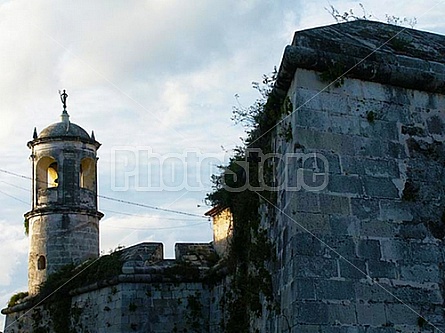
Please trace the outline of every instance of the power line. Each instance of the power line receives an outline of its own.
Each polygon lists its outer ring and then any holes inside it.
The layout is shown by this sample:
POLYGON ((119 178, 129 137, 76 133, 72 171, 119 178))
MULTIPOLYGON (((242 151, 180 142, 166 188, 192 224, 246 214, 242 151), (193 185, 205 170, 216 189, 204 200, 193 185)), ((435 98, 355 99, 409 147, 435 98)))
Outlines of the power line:
POLYGON ((26 176, 12 172, 4 169, 0 169, 0 172, 18 177, 29 180, 32 180, 32 178, 28 176, 26 176))
POLYGON ((155 210, 167 212, 189 216, 203 218, 208 218, 206 217, 201 215, 175 210, 158 207, 144 204, 125 200, 121 199, 114 198, 102 195, 98 195, 98 197, 108 200, 121 203, 142 207, 155 210))
MULTIPOLYGON (((112 210, 106 209, 102 209, 101 207, 100 211, 113 213, 121 215, 132 216, 145 218, 150 219, 158 218, 164 220, 186 221, 188 221, 183 218, 174 218, 164 217, 160 215, 153 215, 151 216, 138 214, 123 212, 112 210)), ((192 219, 188 220, 191 221, 192 221, 192 219)))
POLYGON ((27 205, 29 205, 29 202, 27 202, 21 199, 9 194, 5 192, 0 190, 0 193, 13 199, 23 203, 27 205))
MULTIPOLYGON (((97 195, 98 197, 103 199, 121 203, 140 207, 171 213, 183 215, 187 216, 203 218, 207 218, 206 216, 176 210, 163 208, 145 204, 135 202, 121 199, 114 198, 103 195, 97 195)), ((24 178, 22 179, 32 180, 32 178, 27 176, 12 172, 4 169, 0 169, 0 172, 17 177, 24 178)))
POLYGON ((29 192, 32 191, 28 188, 22 187, 12 183, 7 182, 3 180, 0 180, 0 182, 4 183, 13 187, 24 190, 25 191, 29 192))
POLYGON ((198 222, 200 223, 190 224, 192 225, 174 226, 169 227, 149 228, 132 227, 120 226, 106 226, 107 228, 120 229, 142 230, 160 230, 175 229, 191 227, 199 225, 208 224, 208 222, 198 222))

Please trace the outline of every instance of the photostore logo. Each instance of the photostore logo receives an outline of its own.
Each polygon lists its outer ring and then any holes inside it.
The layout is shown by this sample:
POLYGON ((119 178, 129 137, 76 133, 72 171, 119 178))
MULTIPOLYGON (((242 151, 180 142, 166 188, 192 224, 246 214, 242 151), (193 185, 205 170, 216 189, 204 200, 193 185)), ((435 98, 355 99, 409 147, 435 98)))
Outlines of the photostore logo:
POLYGON ((190 150, 179 153, 173 153, 161 154, 153 152, 151 147, 141 147, 121 146, 111 149, 111 186, 113 191, 125 191, 132 189, 139 191, 208 191, 213 186, 212 177, 220 175, 218 179, 218 185, 231 192, 238 192, 246 190, 259 191, 321 191, 327 187, 329 179, 329 163, 324 155, 317 153, 291 153, 287 154, 269 153, 264 154, 261 149, 248 149, 245 153, 245 159, 232 161, 229 167, 220 167, 229 165, 231 155, 222 152, 218 154, 204 153, 198 150, 190 150))

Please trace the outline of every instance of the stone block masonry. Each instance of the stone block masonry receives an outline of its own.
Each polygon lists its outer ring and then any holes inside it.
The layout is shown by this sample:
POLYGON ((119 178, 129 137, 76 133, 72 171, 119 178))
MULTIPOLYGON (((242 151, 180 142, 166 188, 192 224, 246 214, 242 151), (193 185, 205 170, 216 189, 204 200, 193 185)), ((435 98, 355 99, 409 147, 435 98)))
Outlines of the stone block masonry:
MULTIPOLYGON (((444 193, 445 157, 445 91, 440 81, 445 74, 445 65, 437 50, 428 50, 422 45, 430 38, 445 41, 443 37, 411 30, 407 31, 407 48, 401 56, 396 49, 384 49, 356 66, 358 59, 372 51, 368 45, 381 45, 377 32, 388 35, 395 31, 394 27, 374 22, 354 22, 347 24, 297 32, 292 45, 288 47, 283 58, 274 92, 279 98, 289 97, 294 111, 288 118, 285 126, 291 126, 293 136, 281 137, 282 123, 277 126, 274 145, 282 153, 313 153, 324 156, 334 166, 327 169, 328 185, 322 189, 312 191, 308 188, 287 193, 279 198, 276 228, 282 232, 270 233, 282 264, 274 276, 276 286, 291 285, 295 288, 279 290, 281 317, 271 321, 276 332, 386 331, 391 332, 435 331, 444 329, 443 290, 445 286, 443 240, 445 233, 445 197, 444 193), (342 66, 342 72, 332 74, 329 81, 322 80, 334 66, 342 66), (329 84, 345 71, 355 66, 338 85, 329 84), (383 68, 397 65, 397 69, 386 74, 383 68), (349 38, 341 33, 343 27, 348 29, 349 38), (429 70, 428 79, 421 73, 429 70)), ((271 322, 259 320, 256 325, 260 329, 271 322)), ((284 175, 281 165, 277 165, 277 177, 284 175)), ((293 167, 303 167, 296 162, 293 167)))
MULTIPOLYGON (((208 291, 199 283, 135 283, 121 275, 120 280, 126 280, 130 282, 124 282, 72 296, 70 310, 65 314, 71 322, 72 329, 76 332, 118 333, 123 332, 181 332, 192 327, 202 332, 208 332, 209 319, 208 306, 208 291)), ((53 310, 50 309, 50 305, 43 305, 33 308, 15 312, 13 317, 8 314, 6 324, 7 332, 26 332, 22 329, 32 328, 36 330, 49 329, 53 332, 54 328, 53 310)))
MULTIPOLYGON (((401 112, 418 103, 413 96, 423 96, 421 92, 353 79, 345 79, 345 83, 355 94, 350 96, 345 89, 332 87, 315 97, 321 107, 317 110, 306 108, 292 119, 293 140, 279 143, 287 148, 282 153, 293 152, 295 146, 304 151, 338 156, 340 172, 330 172, 328 186, 321 191, 288 193, 285 201, 280 204, 292 219, 278 219, 278 228, 285 229, 290 222, 297 225, 296 232, 287 236, 290 247, 277 249, 278 256, 285 252, 290 256, 284 263, 293 269, 280 268, 292 275, 277 275, 278 285, 288 283, 300 285, 303 277, 307 290, 298 289, 291 297, 282 295, 281 307, 292 320, 292 326, 296 331, 307 329, 308 325, 316 325, 319 332, 327 332, 337 325, 354 329, 364 327, 409 331, 418 329, 419 318, 424 318, 430 327, 442 328, 444 317, 436 314, 443 305, 443 256, 442 243, 444 222, 443 171, 443 138, 436 134, 444 123, 445 117, 442 109, 430 109, 428 105, 418 106, 423 112, 401 112), (327 112, 322 127, 300 121, 303 112, 327 112), (391 110, 385 108, 389 96, 396 95, 400 115, 387 115, 391 110), (416 131, 430 137, 403 134, 402 129, 408 126, 415 127, 416 131), (372 103, 368 103, 367 91, 373 91, 372 103), (427 126, 432 122, 439 123, 432 132, 427 126), (333 105, 341 106, 343 110, 329 110, 333 105), (376 113, 376 119, 368 119, 371 113, 376 113)), ((298 108, 300 90, 306 98, 308 89, 314 89, 319 83, 319 72, 297 69, 294 82, 298 82, 300 86, 291 86, 289 93, 293 98, 294 108, 298 108)), ((442 105, 445 101, 445 96, 439 95, 434 97, 442 105)))
MULTIPOLYGON (((163 247, 161 243, 142 243, 114 253, 122 260, 118 265, 122 273, 103 279, 69 290, 58 299, 27 298, 13 307, 3 311, 6 316, 6 332, 22 332, 41 331, 58 333, 64 331, 68 328, 76 332, 185 332, 189 331, 208 332, 212 323, 219 329, 219 321, 210 319, 210 296, 213 292, 213 298, 222 297, 222 289, 215 288, 215 291, 210 291, 208 284, 204 283, 204 275, 215 262, 215 252, 211 244, 192 244, 184 243, 176 244, 177 260, 164 260, 163 255, 163 247)), ((99 262, 106 260, 107 256, 99 258, 99 262)))

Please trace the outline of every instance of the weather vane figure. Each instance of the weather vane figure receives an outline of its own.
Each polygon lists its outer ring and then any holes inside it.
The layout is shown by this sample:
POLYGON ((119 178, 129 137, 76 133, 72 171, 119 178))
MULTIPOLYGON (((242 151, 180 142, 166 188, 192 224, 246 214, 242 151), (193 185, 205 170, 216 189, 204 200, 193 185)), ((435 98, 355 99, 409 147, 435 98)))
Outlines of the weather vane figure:
POLYGON ((64 89, 62 94, 60 90, 59 89, 59 94, 63 105, 63 109, 66 110, 66 102, 68 95, 64 89))

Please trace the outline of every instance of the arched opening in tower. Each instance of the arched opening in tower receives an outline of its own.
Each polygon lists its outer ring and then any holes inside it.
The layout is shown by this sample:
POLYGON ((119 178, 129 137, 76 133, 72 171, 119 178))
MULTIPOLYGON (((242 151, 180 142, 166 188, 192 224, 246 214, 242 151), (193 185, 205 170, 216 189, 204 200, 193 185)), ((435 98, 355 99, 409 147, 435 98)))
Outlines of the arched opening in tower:
POLYGON ((58 185, 58 169, 57 164, 58 163, 55 162, 51 163, 47 170, 47 175, 48 187, 57 187, 58 185))
POLYGON ((40 255, 37 261, 37 266, 38 270, 44 270, 46 267, 46 260, 45 256, 41 255, 40 255))
POLYGON ((58 165, 55 159, 51 157, 46 156, 41 158, 37 163, 36 172, 36 186, 37 190, 44 190, 48 188, 53 188, 58 186, 58 165))
POLYGON ((93 191, 95 190, 96 169, 96 165, 94 160, 91 158, 85 158, 81 160, 80 171, 80 184, 81 188, 84 188, 93 191))

